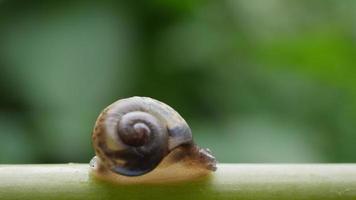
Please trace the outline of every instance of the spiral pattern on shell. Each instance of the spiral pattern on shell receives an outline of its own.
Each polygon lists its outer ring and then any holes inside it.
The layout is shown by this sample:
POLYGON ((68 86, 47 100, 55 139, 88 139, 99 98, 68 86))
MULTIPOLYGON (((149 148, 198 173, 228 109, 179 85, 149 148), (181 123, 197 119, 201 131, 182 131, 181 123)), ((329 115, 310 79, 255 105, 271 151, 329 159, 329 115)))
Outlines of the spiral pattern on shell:
POLYGON ((180 145, 192 143, 192 136, 190 128, 181 116, 177 112, 167 105, 156 100, 146 97, 130 97, 132 98, 123 99, 115 102, 106 108, 99 116, 96 123, 92 137, 93 141, 93 145, 97 156, 105 167, 118 174, 129 176, 138 176, 149 172, 157 166, 167 154, 180 145))

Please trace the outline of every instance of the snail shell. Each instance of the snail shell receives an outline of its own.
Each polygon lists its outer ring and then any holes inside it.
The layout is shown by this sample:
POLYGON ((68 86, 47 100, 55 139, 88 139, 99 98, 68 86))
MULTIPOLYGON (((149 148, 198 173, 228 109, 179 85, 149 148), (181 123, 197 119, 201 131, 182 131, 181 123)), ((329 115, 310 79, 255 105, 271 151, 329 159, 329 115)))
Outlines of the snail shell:
POLYGON ((93 144, 96 154, 96 168, 100 171, 109 171, 114 174, 126 176, 138 176, 143 175, 155 169, 162 161, 166 157, 170 156, 169 162, 176 162, 184 160, 187 163, 199 163, 208 170, 215 170, 216 159, 210 154, 209 150, 201 149, 194 144, 192 137, 191 129, 185 121, 177 112, 167 105, 159 101, 146 97, 133 97, 125 99, 118 100, 106 108, 99 116, 96 122, 92 136, 93 144), (173 156, 169 154, 175 152, 173 156))

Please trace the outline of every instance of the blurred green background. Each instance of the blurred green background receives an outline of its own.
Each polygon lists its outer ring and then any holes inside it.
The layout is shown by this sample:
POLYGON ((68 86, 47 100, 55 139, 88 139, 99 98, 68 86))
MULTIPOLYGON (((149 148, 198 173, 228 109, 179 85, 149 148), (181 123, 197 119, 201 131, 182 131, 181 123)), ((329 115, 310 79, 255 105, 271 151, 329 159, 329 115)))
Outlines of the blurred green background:
POLYGON ((91 147, 91 131, 97 116, 102 109, 117 99, 136 95, 153 97, 172 106, 188 121, 198 144, 210 148, 221 162, 356 162, 356 1, 318 0, 311 1, 301 0, 228 0, 216 1, 202 0, 104 1, 35 1, 1 0, 0 8, 0 163, 35 163, 88 162, 94 153, 91 147))

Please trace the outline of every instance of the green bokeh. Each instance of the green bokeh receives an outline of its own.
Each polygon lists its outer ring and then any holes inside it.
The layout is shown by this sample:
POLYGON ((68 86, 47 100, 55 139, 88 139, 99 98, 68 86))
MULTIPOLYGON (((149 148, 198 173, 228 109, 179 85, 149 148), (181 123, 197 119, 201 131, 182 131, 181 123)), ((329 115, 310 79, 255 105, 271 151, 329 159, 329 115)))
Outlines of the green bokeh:
POLYGON ((167 103, 177 110, 190 123, 196 142, 200 145, 212 149, 220 162, 356 162, 356 1, 297 1, 267 0, 179 1, 175 0, 137 1, 18 1, 2 0, 0 7, 0 163, 37 163, 88 162, 93 155, 91 144, 91 130, 98 114, 103 108, 117 99, 136 95, 152 97, 167 103))

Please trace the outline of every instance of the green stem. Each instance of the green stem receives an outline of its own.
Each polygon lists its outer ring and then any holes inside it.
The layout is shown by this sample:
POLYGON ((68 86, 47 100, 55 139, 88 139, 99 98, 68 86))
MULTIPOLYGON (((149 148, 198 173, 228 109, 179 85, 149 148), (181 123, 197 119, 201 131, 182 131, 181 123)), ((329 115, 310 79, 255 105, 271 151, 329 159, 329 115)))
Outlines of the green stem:
POLYGON ((59 164, 57 165, 0 165, 0 199, 79 199, 87 200, 94 199, 121 199, 125 200, 142 199, 158 200, 163 199, 194 199, 198 200, 221 199, 293 199, 356 199, 356 164, 251 164, 218 164, 218 170, 209 177, 184 183, 166 184, 126 185, 115 185, 97 180, 89 175, 89 164, 59 164))

